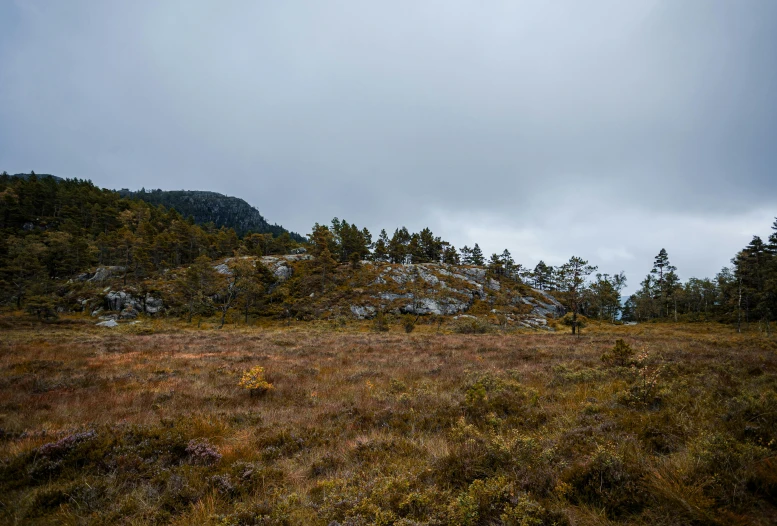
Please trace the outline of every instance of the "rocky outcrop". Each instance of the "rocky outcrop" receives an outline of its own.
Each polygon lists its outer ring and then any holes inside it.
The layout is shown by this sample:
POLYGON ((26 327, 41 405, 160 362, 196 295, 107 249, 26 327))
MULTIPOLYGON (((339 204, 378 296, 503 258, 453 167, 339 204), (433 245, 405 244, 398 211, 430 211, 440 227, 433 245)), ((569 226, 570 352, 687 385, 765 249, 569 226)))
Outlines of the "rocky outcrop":
POLYGON ((157 314, 162 310, 163 306, 162 300, 149 295, 146 296, 145 301, 135 297, 132 294, 125 291, 116 291, 110 290, 104 297, 104 304, 105 310, 122 312, 122 317, 131 318, 136 317, 139 313, 143 312, 147 314, 157 314))
POLYGON ((455 299, 451 297, 447 297, 443 299, 435 299, 427 297, 422 297, 417 300, 412 302, 401 308, 401 312, 410 314, 421 315, 433 314, 436 315, 453 315, 464 311, 469 308, 469 304, 455 299))
POLYGON ((431 263, 402 265, 373 262, 364 262, 364 266, 370 277, 367 285, 352 289, 354 294, 348 307, 352 315, 358 319, 367 319, 375 316, 378 311, 397 314, 460 316, 469 311, 476 301, 485 301, 497 306, 497 298, 508 299, 508 304, 500 303, 501 307, 490 309, 492 315, 497 315, 512 325, 535 328, 547 327, 546 317, 556 317, 564 314, 563 307, 551 296, 541 291, 535 291, 520 283, 509 280, 499 280, 489 275, 485 269, 478 267, 465 267, 431 263))
POLYGON ((114 276, 124 273, 126 267, 118 266, 106 266, 104 267, 100 267, 93 273, 88 273, 82 274, 77 277, 77 281, 86 281, 92 283, 97 283, 102 282, 114 276))
POLYGON ((376 309, 371 306, 365 306, 353 305, 349 307, 351 312, 357 319, 368 319, 374 317, 376 313, 376 309))
POLYGON ((279 282, 284 282, 293 276, 293 269, 290 263, 312 259, 312 256, 308 255, 302 248, 302 252, 298 251, 292 254, 281 256, 267 256, 260 258, 260 262, 268 268, 279 282))

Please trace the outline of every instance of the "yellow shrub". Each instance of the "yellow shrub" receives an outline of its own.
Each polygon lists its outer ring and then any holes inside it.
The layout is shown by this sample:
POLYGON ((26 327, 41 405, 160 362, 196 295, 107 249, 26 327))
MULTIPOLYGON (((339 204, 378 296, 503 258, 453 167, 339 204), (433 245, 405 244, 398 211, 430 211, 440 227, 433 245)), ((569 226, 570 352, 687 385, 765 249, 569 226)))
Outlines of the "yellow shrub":
POLYGON ((264 368, 260 366, 256 366, 245 372, 244 373, 239 383, 239 386, 250 391, 252 393, 261 393, 274 389, 273 385, 265 380, 264 375, 264 368))

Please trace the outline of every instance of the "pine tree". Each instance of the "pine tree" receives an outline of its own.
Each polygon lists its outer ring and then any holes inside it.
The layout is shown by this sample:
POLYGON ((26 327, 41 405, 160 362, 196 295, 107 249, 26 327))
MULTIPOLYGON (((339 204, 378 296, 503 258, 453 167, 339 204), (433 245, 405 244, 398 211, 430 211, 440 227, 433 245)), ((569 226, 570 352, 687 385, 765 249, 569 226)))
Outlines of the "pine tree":
POLYGON ((471 264, 477 266, 482 266, 485 264, 485 260, 482 251, 476 242, 472 250, 471 260, 471 264))
POLYGON ((461 264, 458 253, 455 247, 451 245, 447 245, 443 250, 442 257, 442 262, 446 264, 455 265, 461 264))
POLYGON ((536 265, 532 274, 532 277, 534 281, 534 287, 540 290, 553 290, 553 271, 552 267, 547 265, 543 260, 540 260, 538 264, 536 265))
POLYGON ((466 265, 472 265, 472 249, 465 245, 460 250, 460 258, 461 264, 466 265))
POLYGON ((389 257, 388 251, 388 247, 390 242, 387 235, 385 229, 382 229, 379 236, 378 240, 375 242, 373 254, 373 259, 376 261, 387 261, 389 257))
POLYGON ((504 273, 504 266, 503 262, 501 258, 497 253, 493 253, 490 258, 488 265, 489 270, 498 276, 502 276, 504 273))
POLYGON ((206 256, 199 256, 174 283, 174 292, 184 306, 187 317, 187 322, 191 322, 194 314, 205 315, 209 314, 213 307, 212 298, 216 294, 218 275, 214 269, 210 259, 206 256))
POLYGON ((572 333, 575 334, 578 328, 578 314, 583 300, 586 281, 587 277, 598 268, 598 267, 589 265, 587 260, 574 256, 560 268, 561 272, 562 280, 559 286, 565 305, 572 314, 572 333))
POLYGON ((391 263, 402 264, 407 262, 408 255, 408 246, 412 236, 404 226, 400 229, 396 229, 389 243, 388 252, 391 263))
POLYGON ((504 270, 504 275, 515 278, 518 273, 520 269, 520 265, 517 266, 508 249, 504 249, 503 253, 500 256, 504 270))
POLYGON ((669 305, 679 280, 675 272, 677 268, 670 264, 667 252, 663 247, 654 259, 653 268, 650 273, 654 276, 654 283, 655 291, 658 296, 656 299, 660 299, 663 307, 662 315, 669 317, 669 305))

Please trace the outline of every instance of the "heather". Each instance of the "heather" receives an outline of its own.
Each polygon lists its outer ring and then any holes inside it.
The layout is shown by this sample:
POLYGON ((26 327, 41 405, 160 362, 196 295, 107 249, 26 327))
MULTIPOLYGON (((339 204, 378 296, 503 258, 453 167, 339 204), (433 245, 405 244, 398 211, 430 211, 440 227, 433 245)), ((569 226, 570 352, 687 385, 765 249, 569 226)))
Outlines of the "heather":
POLYGON ((492 326, 483 334, 465 334, 452 319, 442 323, 422 318, 409 334, 400 320, 385 320, 387 330, 377 330, 374 322, 264 324, 258 327, 204 327, 159 320, 103 331, 84 318, 64 316, 50 324, 17 314, 3 315, 0 345, 0 518, 6 524, 523 524, 772 524, 777 519, 775 461, 777 445, 777 343, 761 332, 742 332, 721 324, 642 324, 631 326, 590 323, 581 334, 504 330, 492 326))

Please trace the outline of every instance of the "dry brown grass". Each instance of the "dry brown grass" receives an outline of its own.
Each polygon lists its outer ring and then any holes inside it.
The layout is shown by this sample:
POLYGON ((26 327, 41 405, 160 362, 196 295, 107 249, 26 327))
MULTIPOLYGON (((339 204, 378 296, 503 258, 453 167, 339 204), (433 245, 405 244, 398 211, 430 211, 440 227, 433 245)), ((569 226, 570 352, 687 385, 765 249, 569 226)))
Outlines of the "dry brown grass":
POLYGON ((0 522, 11 524, 43 523, 312 524, 601 524, 611 522, 639 524, 772 524, 776 518, 777 479, 773 474, 777 420, 777 343, 756 334, 738 335, 726 326, 652 324, 629 327, 593 326, 579 338, 557 333, 446 334, 426 325, 407 335, 399 326, 386 333, 371 333, 367 322, 334 329, 327 324, 199 330, 157 321, 108 332, 77 320, 47 325, 8 315, 0 321, 0 450, 0 522), (638 352, 647 351, 664 367, 655 393, 639 404, 628 396, 635 378, 628 368, 606 367, 600 358, 621 337, 638 352), (275 389, 259 398, 237 387, 243 371, 261 365, 275 389), (81 443, 42 464, 41 446, 90 429, 98 435, 81 443), (214 465, 199 465, 183 452, 190 439, 207 439, 223 457, 214 465))

